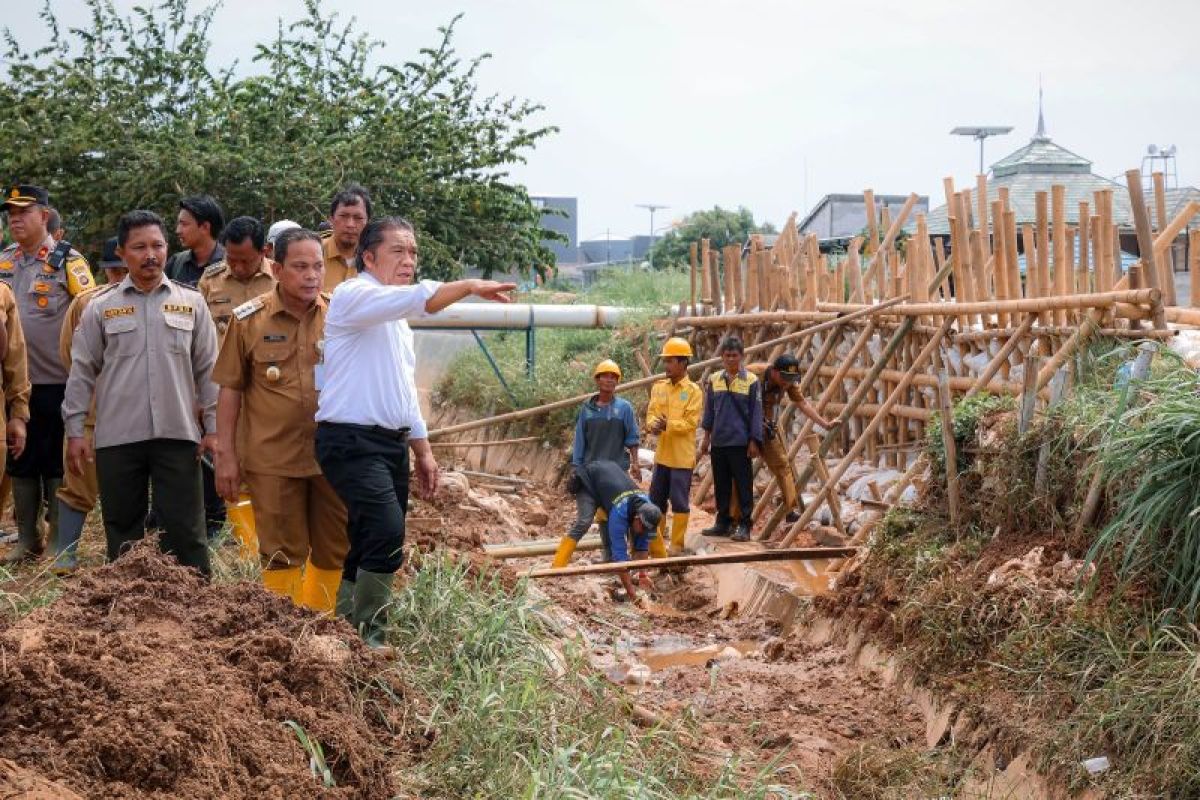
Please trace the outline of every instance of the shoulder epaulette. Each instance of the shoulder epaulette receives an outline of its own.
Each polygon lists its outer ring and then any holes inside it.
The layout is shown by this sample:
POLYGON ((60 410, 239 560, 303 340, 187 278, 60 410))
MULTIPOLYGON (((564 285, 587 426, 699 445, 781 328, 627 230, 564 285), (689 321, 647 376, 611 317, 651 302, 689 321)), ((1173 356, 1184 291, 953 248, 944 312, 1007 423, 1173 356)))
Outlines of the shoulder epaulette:
POLYGON ((328 292, 322 291, 320 295, 327 303, 331 300, 332 296, 332 292, 328 292))
POLYGON ((228 266, 225 260, 222 260, 207 267, 203 272, 202 277, 208 277, 216 275, 226 270, 228 266))
POLYGON ((318 234, 319 238, 323 241, 329 239, 333 234, 332 228, 327 230, 319 231, 318 234))
POLYGON ((234 308, 232 312, 234 317, 240 321, 247 318, 263 308, 265 304, 261 297, 256 297, 234 308))

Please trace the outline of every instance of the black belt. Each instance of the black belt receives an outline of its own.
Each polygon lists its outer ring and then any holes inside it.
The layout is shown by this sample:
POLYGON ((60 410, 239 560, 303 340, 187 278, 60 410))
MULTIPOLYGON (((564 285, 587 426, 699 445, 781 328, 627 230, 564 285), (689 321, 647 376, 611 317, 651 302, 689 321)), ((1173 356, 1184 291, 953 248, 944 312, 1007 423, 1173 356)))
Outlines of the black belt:
POLYGON ((318 423, 318 426, 343 427, 367 432, 400 440, 407 440, 411 429, 407 427, 396 429, 389 428, 377 425, 367 425, 350 423, 322 421, 318 423))

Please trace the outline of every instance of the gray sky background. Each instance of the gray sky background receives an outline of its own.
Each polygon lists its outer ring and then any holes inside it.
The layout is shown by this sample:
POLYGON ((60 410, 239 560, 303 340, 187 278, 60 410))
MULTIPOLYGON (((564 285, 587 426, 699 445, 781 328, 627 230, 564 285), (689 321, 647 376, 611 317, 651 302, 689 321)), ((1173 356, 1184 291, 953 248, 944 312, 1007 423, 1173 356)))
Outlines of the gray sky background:
MULTIPOLYGON (((512 173, 534 193, 578 196, 582 239, 647 232, 647 213, 634 205, 651 201, 672 206, 655 219, 658 226, 699 208, 745 205, 759 218, 781 223, 792 210, 804 214, 823 194, 872 188, 878 193, 920 192, 940 205, 942 177, 974 183, 978 143, 947 134, 956 124, 1014 125, 1014 133, 987 141, 988 163, 1027 143, 1035 125, 1038 75, 1043 74, 1047 129, 1056 142, 1093 160, 1095 172, 1112 177, 1139 165, 1148 143, 1177 144, 1180 185, 1200 184, 1200 59, 1193 41, 1200 24, 1200 3, 1195 0, 1009 0, 1003 3, 950 0, 812 2, 685 0, 579 2, 575 0, 461 0, 451 3, 326 0, 326 8, 353 17, 386 45, 382 58, 399 62, 438 39, 436 28, 463 10, 455 44, 463 55, 494 54, 482 73, 483 89, 537 100, 547 107, 542 120, 562 128, 512 173)), ((253 42, 272 36, 278 19, 299 16, 301 0, 227 0, 216 19, 214 60, 222 65, 240 57, 247 65, 253 42)), ((30 10, 8 2, 0 20, 22 38, 42 42, 45 32, 30 10)), ((82 0, 52 0, 65 23, 82 23, 82 0)), ((116 0, 118 8, 131 8, 134 0, 116 0)))

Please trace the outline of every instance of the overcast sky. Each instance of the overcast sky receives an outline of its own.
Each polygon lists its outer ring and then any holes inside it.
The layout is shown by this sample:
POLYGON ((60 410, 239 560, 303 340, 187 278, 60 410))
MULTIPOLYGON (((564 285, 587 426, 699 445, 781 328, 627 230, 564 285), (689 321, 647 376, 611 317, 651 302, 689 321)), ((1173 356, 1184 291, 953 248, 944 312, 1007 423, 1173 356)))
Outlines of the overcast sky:
MULTIPOLYGON (((1200 184, 1200 56, 1194 40, 1200 25, 1200 2, 1190 0, 1013 0, 807 1, 623 0, 461 0, 451 3, 326 0, 326 7, 354 17, 386 46, 382 57, 399 62, 437 40, 436 28, 462 10, 456 43, 462 55, 494 54, 482 73, 483 88, 544 103, 543 121, 562 128, 512 173, 534 193, 578 196, 581 239, 648 232, 648 217, 635 204, 653 202, 671 206, 656 218, 656 227, 701 207, 746 205, 760 218, 780 224, 792 210, 802 214, 824 194, 838 192, 923 193, 939 206, 944 175, 972 183, 978 162, 978 143, 947 134, 956 125, 1013 125, 1014 133, 987 141, 988 163, 1027 143, 1036 123, 1038 74, 1044 78, 1047 131, 1056 142, 1093 160, 1096 173, 1112 177, 1140 164, 1148 143, 1176 144, 1180 184, 1200 184)), ((249 57, 252 43, 273 33, 277 19, 298 16, 302 0, 229 0, 217 15, 213 59, 220 64, 249 57)), ((44 38, 32 1, 7 4, 0 21, 22 37, 44 38)), ((51 0, 66 22, 82 22, 82 0, 51 0)), ((115 0, 119 8, 131 8, 135 0, 115 0)))

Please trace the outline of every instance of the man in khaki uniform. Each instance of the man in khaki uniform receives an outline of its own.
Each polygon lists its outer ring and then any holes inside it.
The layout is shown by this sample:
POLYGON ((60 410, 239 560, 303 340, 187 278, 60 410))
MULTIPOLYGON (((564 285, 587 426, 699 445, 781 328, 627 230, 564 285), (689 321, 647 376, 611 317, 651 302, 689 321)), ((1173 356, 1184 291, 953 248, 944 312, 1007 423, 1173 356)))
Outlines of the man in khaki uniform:
POLYGON ((151 484, 163 530, 161 546, 185 565, 209 575, 209 556, 205 533, 199 455, 215 450, 216 387, 210 379, 217 352, 216 329, 199 292, 168 279, 163 273, 167 249, 165 224, 156 213, 134 210, 122 216, 118 228, 119 251, 129 273, 119 284, 92 299, 84 310, 72 344, 72 364, 62 411, 66 426, 70 470, 82 477, 88 461, 95 459, 110 561, 116 559, 129 544, 142 538, 151 484), (94 396, 96 409, 95 450, 84 437, 85 420, 94 396))
MULTIPOLYGON (((76 475, 69 469, 65 471, 63 485, 57 492, 59 521, 58 536, 55 542, 55 558, 52 569, 58 575, 70 573, 77 568, 77 548, 87 516, 95 506, 100 495, 94 462, 87 462, 82 475, 76 475)), ((60 333, 59 353, 61 362, 70 370, 73 337, 87 304, 101 292, 112 289, 123 280, 127 272, 117 253, 117 237, 112 237, 105 242, 99 267, 105 272, 106 284, 87 290, 74 299, 69 308, 60 333)), ((84 438, 90 443, 94 443, 95 411, 94 401, 84 422, 84 438)))
POLYGON ((348 546, 346 508, 321 472, 315 458, 316 408, 323 366, 324 325, 328 298, 321 293, 324 263, 319 237, 306 229, 290 229, 281 234, 276 242, 274 271, 278 282, 273 290, 234 309, 234 320, 227 330, 212 378, 221 387, 218 402, 217 488, 227 501, 235 501, 243 478, 251 493, 265 587, 314 610, 333 612, 348 546))
POLYGON ((63 480, 63 423, 60 411, 67 374, 58 358, 58 344, 62 323, 72 298, 95 284, 86 260, 65 241, 55 241, 48 228, 50 219, 49 196, 44 188, 33 185, 9 186, 2 198, 14 244, 0 253, 0 279, 13 290, 26 340, 28 378, 32 384, 27 442, 22 454, 9 463, 19 542, 5 560, 12 562, 40 556, 44 547, 39 523, 44 510, 48 512, 51 541, 57 539, 58 507, 54 497, 63 480))
POLYGON ((357 275, 356 254, 361 233, 371 218, 372 206, 369 194, 361 185, 351 183, 335 194, 331 202, 329 222, 331 226, 331 234, 323 240, 324 271, 324 291, 331 293, 337 285, 357 275))
POLYGON ((233 309, 253 298, 271 291, 275 284, 270 263, 264 254, 265 234, 262 224, 251 216, 236 217, 222 231, 220 240, 225 250, 225 260, 206 268, 197 286, 207 303, 220 335, 223 336, 232 319, 233 309))
MULTIPOLYGON (((798 360, 791 354, 782 354, 772 364, 760 363, 753 364, 746 368, 760 378, 762 384, 763 432, 762 458, 768 469, 776 479, 784 505, 789 511, 785 521, 791 523, 799 519, 797 490, 792 462, 787 457, 788 443, 779 424, 779 409, 785 394, 799 410, 816 424, 826 429, 832 428, 834 423, 821 416, 800 391, 798 384, 802 378, 798 360)), ((734 502, 735 516, 738 512, 735 495, 734 502)))
POLYGON ((7 447, 0 446, 0 475, 5 475, 7 463, 6 456, 10 449, 15 459, 20 456, 26 444, 26 424, 29 418, 29 402, 31 387, 28 377, 26 359, 26 344, 16 301, 7 284, 0 283, 0 377, 5 402, 0 404, 0 424, 4 427, 7 447))

